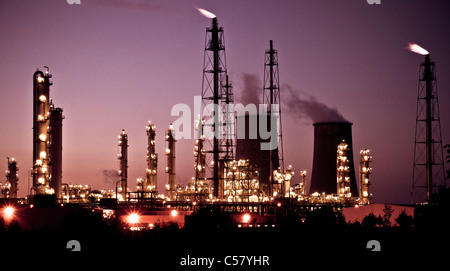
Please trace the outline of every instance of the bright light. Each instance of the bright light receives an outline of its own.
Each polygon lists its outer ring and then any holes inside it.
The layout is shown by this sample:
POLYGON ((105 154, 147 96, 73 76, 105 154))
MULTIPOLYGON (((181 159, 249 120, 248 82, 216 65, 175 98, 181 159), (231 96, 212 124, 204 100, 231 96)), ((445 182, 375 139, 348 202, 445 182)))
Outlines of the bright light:
POLYGON ((40 133, 39 138, 41 141, 46 141, 47 137, 45 134, 41 134, 40 133))
POLYGON ((251 218, 252 217, 248 214, 244 214, 242 218, 243 223, 249 223, 249 222, 251 218))
POLYGON ((174 217, 178 216, 178 211, 176 210, 172 210, 170 214, 171 214, 172 217, 174 217))
POLYGON ((423 55, 428 55, 429 53, 428 51, 417 44, 411 43, 409 43, 407 48, 411 51, 415 53, 417 53, 423 55))
POLYGON ((213 13, 201 8, 197 8, 198 11, 204 16, 210 19, 212 19, 216 17, 218 17, 214 14, 213 13))
POLYGON ((12 219, 12 218, 14 214, 15 210, 12 206, 8 206, 3 209, 3 215, 5 220, 9 220, 12 219))
POLYGON ((140 215, 136 213, 132 213, 130 214, 129 214, 127 218, 127 222, 131 224, 139 223, 140 219, 140 215))
POLYGON ((39 99, 41 102, 45 102, 47 99, 45 95, 41 95, 39 98, 39 99))
POLYGON ((39 83, 40 83, 44 82, 44 78, 40 76, 39 75, 37 79, 39 83))

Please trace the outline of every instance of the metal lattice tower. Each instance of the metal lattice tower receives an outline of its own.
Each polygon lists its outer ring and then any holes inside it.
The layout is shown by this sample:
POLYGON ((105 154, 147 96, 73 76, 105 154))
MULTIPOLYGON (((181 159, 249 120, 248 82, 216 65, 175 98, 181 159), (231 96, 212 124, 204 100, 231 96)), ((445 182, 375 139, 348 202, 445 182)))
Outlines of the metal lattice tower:
POLYGON ((273 172, 279 168, 284 174, 284 163, 282 135, 280 97, 279 75, 278 62, 278 53, 273 47, 273 41, 270 39, 270 49, 265 52, 264 76, 263 97, 263 104, 267 105, 268 114, 269 118, 268 131, 271 131, 272 127, 276 127, 278 136, 277 141, 278 143, 277 148, 270 148, 270 178, 269 183, 271 184, 269 192, 271 196, 273 192, 274 180, 273 172), (275 119, 277 123, 273 123, 275 119))
MULTIPOLYGON (((227 71, 226 66, 224 35, 223 29, 218 26, 217 18, 213 18, 211 28, 207 28, 206 32, 202 88, 202 114, 200 118, 205 121, 201 133, 204 137, 204 145, 206 156, 206 164, 210 175, 209 179, 213 181, 213 193, 216 198, 219 194, 219 183, 222 179, 220 172, 221 163, 234 159, 233 145, 227 138, 230 128, 233 124, 229 122, 230 120, 226 105, 232 103, 233 100, 232 89, 226 78, 227 71)), ((231 122, 235 119, 231 117, 231 122)))
POLYGON ((437 192, 437 188, 441 186, 445 186, 445 174, 441 133, 439 110, 437 86, 435 72, 435 63, 430 60, 429 54, 426 54, 424 62, 420 64, 420 69, 418 93, 416 121, 415 142, 412 189, 411 194, 411 203, 429 201, 432 195, 437 192))

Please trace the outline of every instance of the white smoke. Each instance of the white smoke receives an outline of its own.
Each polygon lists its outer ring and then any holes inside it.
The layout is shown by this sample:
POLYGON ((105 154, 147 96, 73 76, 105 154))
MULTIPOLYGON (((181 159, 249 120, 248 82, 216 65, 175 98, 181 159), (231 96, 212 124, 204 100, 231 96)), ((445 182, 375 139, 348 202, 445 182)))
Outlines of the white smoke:
POLYGON ((285 84, 282 91, 286 91, 288 94, 283 97, 284 102, 289 112, 295 114, 297 118, 304 119, 310 119, 313 123, 328 122, 348 122, 338 110, 337 108, 333 108, 328 106, 322 102, 318 101, 316 97, 305 94, 295 90, 289 85, 285 84))

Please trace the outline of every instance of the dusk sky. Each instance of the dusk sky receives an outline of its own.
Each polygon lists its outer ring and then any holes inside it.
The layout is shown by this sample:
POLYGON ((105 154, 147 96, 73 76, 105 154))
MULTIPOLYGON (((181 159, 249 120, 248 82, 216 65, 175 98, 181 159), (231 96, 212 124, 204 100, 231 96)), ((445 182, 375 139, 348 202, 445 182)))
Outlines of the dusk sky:
MULTIPOLYGON (((36 69, 49 66, 53 84, 49 92, 54 104, 64 109, 63 136, 63 183, 90 184, 93 189, 114 189, 118 177, 110 178, 103 173, 118 169, 117 137, 124 128, 129 136, 129 186, 135 191, 136 178, 145 176, 147 139, 145 128, 149 119, 157 126, 158 190, 163 193, 167 179, 164 169, 166 165, 164 135, 170 123, 178 118, 170 114, 174 104, 183 103, 193 108, 194 96, 201 95, 205 29, 211 25, 211 20, 200 15, 196 7, 216 13, 219 24, 224 30, 228 74, 233 85, 236 103, 242 101, 256 85, 262 95, 264 55, 272 39, 278 52, 281 91, 285 164, 291 164, 296 174, 294 182, 298 184, 301 170, 307 170, 310 182, 313 157, 313 121, 308 114, 291 110, 282 104, 297 99, 320 102, 339 111, 345 119, 353 123, 353 144, 356 170, 359 162, 359 150, 369 148, 373 156, 372 192, 375 202, 408 203, 411 188, 419 65, 425 58, 406 49, 409 42, 417 43, 427 49, 436 65, 443 144, 450 144, 450 3, 446 1, 381 0, 381 5, 369 5, 366 0, 269 1, 265 0, 190 1, 100 0, 81 0, 81 5, 69 5, 65 0, 18 1, 0 0, 0 53, 2 78, 0 85, 0 172, 7 170, 7 157, 15 157, 19 167, 19 196, 26 196, 29 170, 32 166, 32 76, 36 69)), ((176 148, 177 183, 187 183, 194 174, 193 140, 180 139, 176 148)))

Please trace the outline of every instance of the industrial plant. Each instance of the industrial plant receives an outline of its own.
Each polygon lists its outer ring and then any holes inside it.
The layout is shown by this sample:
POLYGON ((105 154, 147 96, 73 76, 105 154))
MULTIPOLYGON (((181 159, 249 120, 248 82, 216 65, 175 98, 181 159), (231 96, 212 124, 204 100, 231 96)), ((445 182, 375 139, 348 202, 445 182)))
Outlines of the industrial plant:
MULTIPOLYGON (((195 125, 195 140, 192 157, 178 157, 178 159, 191 159, 193 163, 192 179, 187 183, 177 183, 177 143, 174 127, 169 122, 164 138, 156 138, 156 127, 150 120, 142 130, 148 137, 147 146, 135 146, 147 150, 146 167, 142 169, 143 177, 136 180, 136 190, 132 192, 128 173, 129 163, 128 147, 133 138, 129 137, 124 127, 118 127, 118 175, 114 190, 92 190, 89 184, 66 184, 63 179, 63 110, 53 104, 50 93, 52 82, 48 66, 44 71, 38 70, 33 74, 33 152, 32 185, 25 198, 17 198, 18 162, 9 157, 5 183, 0 184, 0 197, 17 208, 27 209, 30 214, 39 207, 47 207, 52 204, 62 207, 75 205, 81 208, 94 209, 102 214, 105 219, 115 219, 124 223, 124 229, 132 231, 152 230, 157 223, 170 222, 182 228, 190 216, 198 210, 213 206, 233 216, 236 227, 277 227, 280 210, 291 209, 304 218, 309 212, 329 206, 335 213, 371 205, 373 196, 370 189, 372 182, 372 153, 369 149, 355 150, 353 146, 352 131, 353 123, 346 121, 317 122, 313 124, 314 134, 313 164, 311 173, 290 164, 284 157, 283 147, 293 148, 283 144, 282 100, 280 94, 283 90, 279 80, 278 53, 272 40, 268 41, 268 48, 265 52, 263 98, 264 112, 238 114, 230 109, 234 103, 233 87, 227 74, 224 31, 215 15, 205 13, 211 20, 211 26, 206 29, 201 95, 202 99, 202 112, 195 125), (156 151, 157 144, 166 145, 164 161, 156 151), (165 167, 165 176, 158 176, 158 162, 165 167), (158 183, 165 183, 165 191, 157 191, 158 183), (361 157, 354 157, 354 151, 359 151, 361 157), (311 179, 309 186, 306 179, 310 175, 311 179)), ((442 141, 440 135, 439 112, 435 82, 434 63, 426 52, 421 74, 417 108, 417 122, 415 146, 414 179, 412 186, 413 202, 428 203, 439 186, 445 186, 442 141)))

